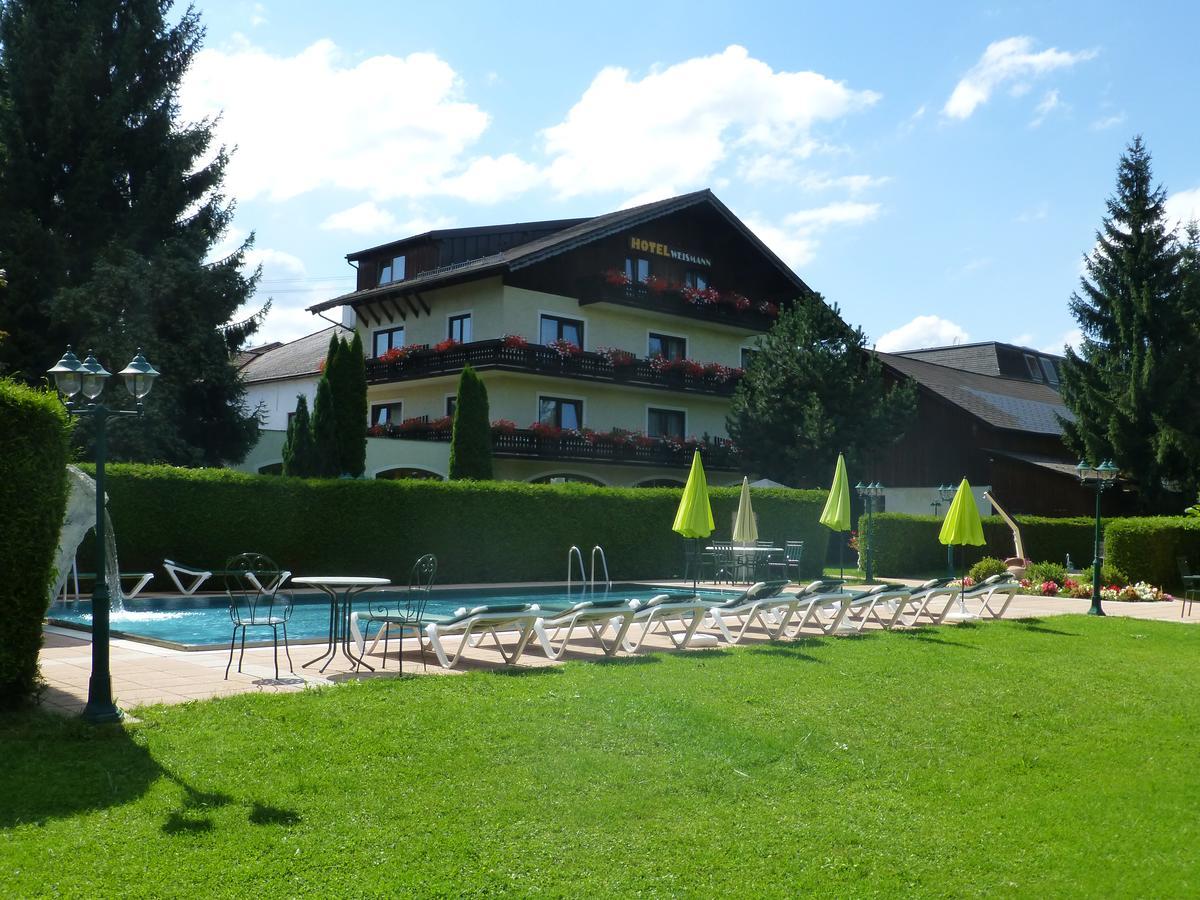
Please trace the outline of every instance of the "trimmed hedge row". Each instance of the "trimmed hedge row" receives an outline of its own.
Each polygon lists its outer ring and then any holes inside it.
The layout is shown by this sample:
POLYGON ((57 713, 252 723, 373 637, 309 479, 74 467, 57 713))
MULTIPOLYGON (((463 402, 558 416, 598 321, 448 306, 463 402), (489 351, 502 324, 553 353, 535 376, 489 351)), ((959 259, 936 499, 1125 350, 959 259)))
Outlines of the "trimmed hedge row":
MULTIPOLYGON (((547 485, 507 482, 306 479, 250 475, 222 469, 181 469, 163 466, 112 465, 107 468, 107 486, 122 570, 160 571, 163 558, 217 568, 231 555, 250 550, 267 554, 295 573, 370 574, 406 583, 410 567, 420 554, 432 552, 438 557, 440 583, 562 580, 566 575, 568 547, 578 544, 586 558, 592 545, 604 546, 613 580, 660 578, 682 575, 684 543, 671 529, 681 489, 605 488, 577 484, 547 485)), ((753 498, 760 534, 774 540, 804 540, 806 574, 819 574, 829 534, 817 521, 825 500, 824 491, 754 490, 753 498)), ((717 535, 728 534, 738 499, 737 488, 712 488, 711 492, 717 535)))
POLYGON ((53 393, 33 390, 10 380, 0 379, 0 576, 0 706, 13 706, 32 696, 37 684, 39 651, 42 643, 42 625, 54 576, 54 561, 67 501, 68 434, 65 411, 53 393))
POLYGON ((1200 519, 1185 517, 1144 517, 1113 520, 1105 529, 1107 562, 1123 571, 1131 582, 1144 581, 1157 586, 1176 588, 1181 586, 1177 561, 1180 556, 1187 558, 1194 572, 1200 572, 1200 519))
MULTIPOLYGON (((946 563, 946 549, 937 539, 944 519, 932 516, 919 516, 895 513, 874 515, 875 570, 883 575, 901 576, 943 569, 946 563)), ((1069 553, 1074 564, 1081 567, 1091 563, 1094 549, 1094 520, 1086 517, 1056 518, 1017 515, 1026 554, 1034 560, 1063 563, 1069 553)), ((985 546, 965 548, 966 566, 970 566, 987 556, 1003 559, 1012 556, 1015 551, 1011 529, 999 516, 982 517, 985 546)), ((963 550, 955 549, 956 566, 962 564, 963 550)), ((865 531, 866 519, 862 518, 859 526, 865 531)))

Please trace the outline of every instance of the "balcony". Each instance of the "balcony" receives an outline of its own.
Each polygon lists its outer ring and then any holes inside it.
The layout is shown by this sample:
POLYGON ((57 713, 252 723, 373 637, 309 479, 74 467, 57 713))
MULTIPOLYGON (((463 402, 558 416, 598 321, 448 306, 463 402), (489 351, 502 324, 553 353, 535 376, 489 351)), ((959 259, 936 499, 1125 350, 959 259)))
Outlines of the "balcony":
MULTIPOLYGON (((628 465, 685 468, 691 465, 693 452, 699 450, 706 469, 727 471, 739 469, 740 456, 735 445, 726 439, 715 438, 676 440, 650 437, 617 429, 607 433, 556 429, 545 426, 522 429, 512 428, 510 423, 493 423, 492 433, 493 453, 495 457, 592 462, 628 465)), ((451 435, 449 419, 441 419, 430 422, 423 418, 407 420, 399 425, 374 426, 369 431, 369 436, 398 439, 449 442, 451 435)))
POLYGON ((700 365, 691 361, 638 358, 626 351, 584 352, 570 345, 549 346, 524 343, 521 339, 501 338, 458 344, 442 349, 424 347, 403 349, 395 359, 377 358, 366 359, 366 376, 369 384, 389 383, 457 374, 469 363, 474 369, 520 372, 606 383, 727 397, 732 395, 742 375, 742 370, 717 364, 700 365))
POLYGON ((772 302, 750 300, 734 292, 699 291, 658 281, 651 285, 643 283, 620 283, 619 279, 601 276, 584 278, 578 286, 580 305, 603 302, 668 314, 685 316, 764 333, 773 325, 779 314, 779 306, 772 302))

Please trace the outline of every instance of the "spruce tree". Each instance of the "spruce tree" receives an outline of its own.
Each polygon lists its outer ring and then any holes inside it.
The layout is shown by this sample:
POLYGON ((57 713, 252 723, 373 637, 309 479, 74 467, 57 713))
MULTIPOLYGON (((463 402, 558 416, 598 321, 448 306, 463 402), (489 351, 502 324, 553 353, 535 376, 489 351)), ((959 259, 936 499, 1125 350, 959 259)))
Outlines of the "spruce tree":
POLYGON ((314 449, 314 458, 313 475, 319 477, 335 477, 340 474, 338 454, 337 424, 333 396, 329 380, 326 376, 322 376, 318 383, 315 399, 312 426, 314 449))
POLYGON ((459 380, 452 429, 449 468, 449 479, 466 479, 489 480, 493 479, 493 462, 488 397, 486 387, 475 371, 469 365, 464 367, 459 380))
POLYGON ((1139 136, 1128 146, 1118 165, 1116 193, 1107 201, 1107 213, 1096 236, 1096 247, 1085 259, 1085 273, 1069 304, 1084 338, 1078 353, 1068 347, 1062 373, 1062 395, 1074 418, 1063 423, 1066 443, 1078 454, 1095 464, 1110 457, 1137 484, 1143 506, 1150 509, 1161 502, 1174 455, 1160 437, 1158 430, 1180 424, 1184 404, 1195 389, 1180 378, 1189 369, 1194 347, 1187 346, 1187 322, 1183 310, 1179 249, 1165 217, 1165 190, 1153 184, 1150 154, 1139 136))
POLYGON ((288 424, 287 435, 283 449, 283 474, 300 477, 313 477, 316 473, 316 452, 306 396, 300 393, 297 397, 296 410, 288 424))
POLYGON ((763 339, 734 395, 727 421, 728 432, 740 449, 747 469, 772 479, 798 487, 823 486, 841 451, 854 469, 885 444, 897 441, 915 413, 915 388, 908 384, 886 389, 879 360, 866 349, 866 336, 860 328, 850 327, 841 318, 836 306, 829 307, 818 294, 810 294, 784 310, 763 339))
MULTIPOLYGON (((147 402, 147 421, 113 420, 109 437, 109 456, 201 465, 240 460, 258 437, 258 411, 243 409, 244 389, 230 358, 257 328, 261 316, 228 326, 235 311, 250 299, 258 274, 243 271, 249 240, 216 262, 205 262, 231 222, 232 208, 220 192, 228 157, 222 148, 212 152, 212 122, 180 122, 177 90, 204 37, 197 13, 190 9, 169 23, 170 0, 9 0, 0 7, 0 142, 7 154, 0 172, 0 268, 7 268, 9 285, 0 308, 0 330, 11 334, 0 346, 0 368, 36 383, 70 343, 79 351, 92 346, 112 371, 124 367, 139 345, 162 374, 147 402)), ((88 447, 87 416, 75 435, 88 447)))
POLYGON ((1176 338, 1177 345, 1191 350, 1177 355, 1174 364, 1177 368, 1175 379, 1167 385, 1170 395, 1165 398, 1173 414, 1158 417, 1157 449, 1164 476, 1176 490, 1188 498, 1194 498, 1200 490, 1200 392, 1195 389, 1200 383, 1200 354, 1193 349, 1200 345, 1200 224, 1193 220, 1185 225, 1180 243, 1179 292, 1181 328, 1176 338))

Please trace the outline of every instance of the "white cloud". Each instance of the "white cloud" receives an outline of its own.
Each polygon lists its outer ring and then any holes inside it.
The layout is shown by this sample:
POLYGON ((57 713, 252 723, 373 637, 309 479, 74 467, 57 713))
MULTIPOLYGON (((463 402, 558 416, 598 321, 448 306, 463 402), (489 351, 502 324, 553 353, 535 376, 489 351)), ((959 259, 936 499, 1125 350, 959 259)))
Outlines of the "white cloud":
POLYGON ((1032 52, 1033 40, 1023 35, 994 42, 987 47, 980 59, 958 82, 943 109, 943 114, 951 118, 966 119, 981 105, 987 101, 995 90, 1007 84, 1011 92, 1017 95, 1029 90, 1029 81, 1060 68, 1066 68, 1094 57, 1098 51, 1090 50, 1071 52, 1052 48, 1036 53, 1032 52))
POLYGON ((1023 347, 1032 345, 1034 339, 1034 335, 1030 333, 1023 333, 1011 339, 1010 343, 1023 347))
MULTIPOLYGON (((497 191, 478 177, 480 169, 495 171, 495 159, 472 160, 468 151, 489 126, 489 115, 462 97, 462 80, 448 63, 431 53, 413 53, 405 57, 382 55, 350 64, 332 40, 320 40, 294 56, 275 56, 241 38, 233 48, 207 48, 198 53, 180 91, 181 110, 187 119, 221 116, 217 128, 218 140, 235 149, 225 184, 232 196, 245 200, 264 195, 277 202, 327 186, 370 193, 371 198, 417 197, 448 193, 458 197, 486 187, 483 200, 492 200, 497 191)), ((517 175, 506 161, 503 174, 510 179, 517 175)))
POLYGON ((802 210, 786 215, 780 224, 776 224, 751 216, 744 219, 748 227, 789 266, 796 268, 813 260, 819 243, 818 236, 837 225, 859 225, 877 218, 882 208, 880 204, 842 201, 815 208, 802 210))
POLYGON ((856 196, 866 191, 887 184, 891 179, 886 176, 874 176, 863 174, 835 176, 824 172, 802 172, 794 157, 783 157, 770 154, 760 154, 740 160, 737 174, 743 181, 753 184, 777 182, 794 184, 804 191, 816 193, 832 190, 844 190, 852 196, 856 196))
POLYGON ((1059 91, 1057 89, 1047 91, 1035 109, 1035 117, 1030 123, 1030 127, 1035 128, 1041 125, 1042 123, 1051 112, 1065 105, 1060 99, 1059 91))
POLYGON ((536 166, 522 160, 514 154, 505 154, 499 157, 484 156, 474 159, 463 173, 443 180, 439 190, 448 195, 478 203, 495 203, 523 193, 536 185, 542 177, 536 166))
POLYGON ((1168 227, 1174 227, 1183 226, 1193 220, 1200 220, 1200 186, 1191 190, 1177 192, 1169 196, 1165 204, 1166 215, 1168 227))
POLYGON ((357 234, 370 234, 395 230, 397 220, 392 213, 379 207, 373 201, 367 201, 329 215, 319 226, 324 230, 346 231, 357 234))
POLYGON ((957 267, 947 271, 947 275, 952 279, 961 278, 979 271, 990 266, 993 261, 991 257, 976 257, 969 260, 957 267))
POLYGON ((732 157, 739 161, 765 153, 777 159, 805 158, 824 146, 810 134, 815 124, 838 119, 876 103, 880 95, 870 90, 855 90, 815 72, 776 71, 737 45, 716 55, 689 59, 651 72, 638 80, 625 68, 604 67, 561 122, 542 132, 550 162, 545 173, 551 186, 562 197, 617 190, 639 193, 670 184, 675 189, 685 189, 707 183, 717 165, 732 157))
POLYGON ((251 9, 250 23, 252 27, 258 27, 268 23, 267 10, 264 4, 260 3, 255 3, 251 9))
POLYGON ((883 352, 888 352, 964 343, 969 340, 969 334, 958 324, 935 315, 918 316, 907 323, 884 334, 876 344, 877 349, 883 352))
POLYGON ((1119 113, 1099 118, 1093 121, 1090 125, 1091 130, 1100 131, 1122 124, 1126 118, 1125 112, 1119 113))
POLYGON ((1057 342, 1053 342, 1041 348, 1041 352, 1052 354, 1063 355, 1067 346, 1078 351, 1083 341, 1083 336, 1081 330, 1077 328, 1073 328, 1064 333, 1063 335, 1057 342))

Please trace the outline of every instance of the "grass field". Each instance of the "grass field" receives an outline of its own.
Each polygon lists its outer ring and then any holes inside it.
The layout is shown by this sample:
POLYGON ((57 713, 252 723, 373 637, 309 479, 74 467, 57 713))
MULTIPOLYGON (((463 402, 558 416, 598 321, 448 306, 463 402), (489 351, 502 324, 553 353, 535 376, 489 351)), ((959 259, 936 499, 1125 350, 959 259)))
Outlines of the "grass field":
POLYGON ((244 696, 140 711, 141 724, 99 730, 39 713, 0 719, 0 890, 5 896, 564 895, 852 895, 1195 896, 1200 890, 1197 737, 1200 732, 1200 628, 1115 618, 1061 617, 630 659, 504 674, 378 680, 289 695, 244 696))

